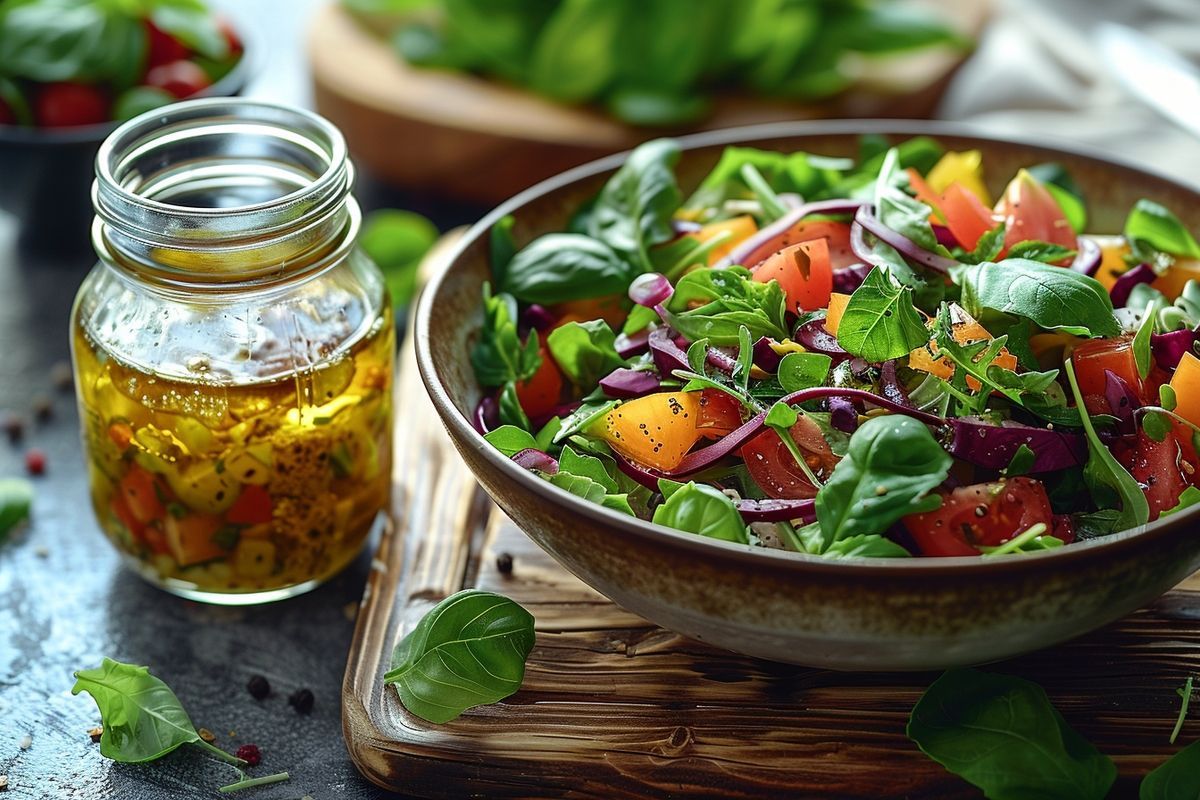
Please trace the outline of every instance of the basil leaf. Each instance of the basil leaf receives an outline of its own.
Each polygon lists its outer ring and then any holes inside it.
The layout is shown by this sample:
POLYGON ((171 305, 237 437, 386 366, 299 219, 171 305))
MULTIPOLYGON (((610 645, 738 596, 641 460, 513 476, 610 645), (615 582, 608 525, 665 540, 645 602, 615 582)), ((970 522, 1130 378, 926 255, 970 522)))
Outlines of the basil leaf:
POLYGON ((209 59, 220 60, 228 58, 230 54, 228 42, 219 26, 217 18, 201 0, 153 0, 151 19, 156 27, 180 41, 190 49, 209 59))
MULTIPOLYGON (((1084 477, 1098 505, 1104 505, 1101 501, 1105 491, 1111 491, 1119 498, 1121 510, 1114 523, 1114 531, 1121 531, 1146 524, 1149 519, 1149 506, 1146 497, 1137 481, 1116 459, 1099 438, 1089 414, 1081 413, 1080 418, 1088 444, 1089 458, 1084 470, 1084 477)), ((1072 362, 1069 358, 1065 363, 1066 373, 1077 407, 1086 408, 1075 376, 1072 362)))
POLYGON ((110 81, 122 89, 136 83, 144 64, 148 43, 146 31, 139 19, 118 3, 100 3, 89 0, 40 0, 40 2, 6 3, 0 6, 0 74, 40 82, 74 81, 95 82, 110 81))
POLYGON ((84 691, 92 696, 100 711, 103 722, 100 749, 102 755, 118 762, 136 763, 154 760, 186 744, 203 742, 176 696, 164 682, 150 674, 147 667, 127 664, 104 658, 99 668, 74 672, 76 681, 71 691, 74 696, 84 691))
POLYGON ((837 341, 846 351, 873 363, 877 363, 905 356, 928 342, 929 333, 912 302, 912 290, 895 282, 888 271, 876 266, 851 296, 838 327, 837 341))
POLYGON ((624 293, 638 271, 606 244, 590 236, 570 233, 551 233, 538 238, 514 255, 499 279, 502 290, 525 302, 549 304, 624 293))
POLYGON ((395 685, 400 700, 407 710, 426 721, 439 724, 452 720, 471 707, 497 702, 517 692, 523 680, 526 660, 535 642, 534 617, 514 601, 494 593, 468 589, 456 593, 438 603, 396 646, 384 683, 395 685))
POLYGON ((666 501, 655 509, 652 520, 656 524, 712 538, 745 544, 749 542, 744 521, 730 498, 712 486, 691 482, 681 484, 663 479, 658 483, 666 501))
POLYGON ((948 670, 931 685, 914 708, 907 726, 907 735, 929 757, 982 790, 989 800, 1103 800, 1116 777, 1116 766, 1067 724, 1038 685, 1017 677, 965 669, 948 670))
POLYGON ((471 351, 470 358, 476 377, 481 386, 500 386, 513 381, 522 381, 531 377, 541 365, 538 338, 531 332, 522 344, 517 331, 517 302, 509 295, 503 293, 492 295, 490 285, 485 283, 483 293, 484 321, 479 333, 479 337, 471 351))
POLYGON ((911 557, 910 553, 903 547, 890 539, 877 534, 857 535, 834 542, 819 554, 825 557, 837 559, 844 558, 878 557, 889 558, 904 558, 911 557))
POLYGON ((626 366, 626 361, 615 350, 615 334, 604 320, 597 319, 585 322, 570 322, 554 329, 547 337, 547 346, 555 362, 572 383, 583 388, 594 387, 600 379, 615 369, 626 366))
POLYGON ((679 207, 681 200, 673 169, 680 156, 679 144, 669 139, 658 139, 642 144, 632 152, 624 164, 609 180, 598 197, 589 220, 589 234, 607 244, 644 272, 654 269, 649 254, 650 246, 675 238, 671 217, 679 207))
POLYGON ((777 369, 776 377, 784 392, 789 394, 803 389, 824 385, 832 363, 832 357, 819 353, 789 353, 783 357, 777 369))
POLYGON ((492 274, 498 286, 504 286, 508 266, 515 255, 517 250, 512 231, 515 225, 515 218, 511 215, 506 215, 497 221, 489 232, 489 255, 492 274))
POLYGON ((548 17, 530 52, 529 80, 532 90, 564 102, 582 102, 596 96, 616 76, 617 64, 613 52, 625 20, 625 4, 611 0, 570 0, 559 4, 548 17))
POLYGON ((948 473, 952 460, 924 425, 909 417, 889 415, 868 419, 851 437, 846 457, 837 464, 825 485, 817 493, 815 506, 826 548, 835 542, 861 534, 878 534, 905 515, 930 511, 940 506, 940 497, 927 494, 940 485, 948 473))
POLYGON ((719 346, 739 345, 740 329, 744 326, 754 339, 764 336, 780 340, 788 337, 785 323, 786 305, 784 293, 776 281, 761 283, 753 280, 749 271, 738 266, 719 269, 710 268, 693 271, 681 278, 667 306, 670 325, 689 340, 709 339, 711 344, 719 346))
POLYGON ((1200 741, 1197 741, 1177 753, 1146 776, 1139 787, 1139 800, 1194 800, 1200 796, 1200 741))
POLYGON ((511 425, 502 425, 484 435, 484 437, 490 444, 509 458, 526 449, 542 449, 532 434, 521 428, 511 425))
POLYGON ((1023 259, 1050 264, 1055 264, 1065 259, 1076 255, 1077 251, 1057 244, 1034 240, 1026 240, 1016 244, 1008 250, 1007 259, 1023 259))
POLYGON ((987 310, 1024 317, 1046 330, 1059 330, 1081 336, 1117 336, 1122 330, 1115 317, 1108 292, 1093 278, 1071 270, 1022 259, 1007 259, 996 264, 990 263, 964 266, 954 271, 953 279, 962 289, 962 304, 967 312, 977 319, 987 310))
POLYGON ((570 446, 565 446, 559 459, 559 474, 567 473, 588 478, 600 485, 609 493, 618 493, 618 485, 600 460, 594 456, 577 454, 570 446))
POLYGON ((0 541, 4 540, 15 527, 28 519, 34 496, 34 487, 29 481, 22 479, 8 478, 0 480, 0 541))
POLYGON ((504 385, 498 399, 498 414, 502 425, 514 426, 528 431, 532 428, 532 424, 520 403, 514 382, 510 381, 504 385))
POLYGON ((1179 219, 1162 205, 1146 199, 1140 199, 1125 220, 1124 235, 1130 246, 1134 256, 1144 261, 1154 261, 1153 254, 1157 252, 1192 258, 1200 258, 1200 245, 1179 219))

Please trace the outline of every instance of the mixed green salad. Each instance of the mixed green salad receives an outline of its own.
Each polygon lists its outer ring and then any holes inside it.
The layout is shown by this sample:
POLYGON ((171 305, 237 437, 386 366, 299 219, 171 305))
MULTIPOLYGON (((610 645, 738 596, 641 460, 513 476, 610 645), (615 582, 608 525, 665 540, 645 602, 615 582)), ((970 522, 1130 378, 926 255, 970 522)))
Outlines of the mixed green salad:
POLYGON ((825 98, 847 89, 856 81, 855 60, 939 46, 961 48, 970 45, 932 12, 891 0, 653 0, 342 0, 347 7, 377 20, 382 15, 399 15, 398 26, 385 21, 399 54, 412 65, 474 72, 517 85, 562 103, 595 103, 622 121, 637 125, 675 125, 695 121, 708 113, 712 95, 724 91, 801 101, 825 98))
POLYGON ((484 395, 473 422, 493 446, 560 489, 654 523, 718 539, 827 556, 987 556, 1041 550, 1134 528, 1200 501, 1198 480, 1200 245, 1171 211, 1147 199, 1133 205, 1120 235, 1087 234, 1086 200, 1060 164, 1040 164, 1018 171, 993 205, 979 151, 949 152, 923 136, 892 147, 880 137, 866 137, 856 160, 730 146, 689 198, 682 195, 673 170, 681 151, 668 139, 639 147, 563 232, 543 235, 517 250, 508 217, 491 230, 493 282, 484 289, 484 323, 469 355, 484 395))

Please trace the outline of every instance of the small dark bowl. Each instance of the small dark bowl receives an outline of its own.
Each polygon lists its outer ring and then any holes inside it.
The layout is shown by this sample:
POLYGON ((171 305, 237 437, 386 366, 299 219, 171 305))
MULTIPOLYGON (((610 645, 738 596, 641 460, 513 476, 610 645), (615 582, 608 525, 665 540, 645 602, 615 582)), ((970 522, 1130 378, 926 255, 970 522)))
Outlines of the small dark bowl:
MULTIPOLYGON (((121 122, 49 130, 0 124, 0 209, 17 218, 19 246, 24 249, 68 254, 85 253, 90 249, 90 227, 93 214, 91 194, 96 154, 100 145, 121 122)), ((230 97, 240 95, 256 70, 259 47, 239 29, 244 48, 242 56, 227 74, 194 97, 230 97)))
MULTIPOLYGON (((993 559, 968 558, 856 559, 839 561, 724 542, 656 526, 588 502, 550 485, 503 456, 474 431, 468 416, 480 396, 467 355, 481 323, 480 290, 489 276, 488 231, 501 216, 514 214, 518 243, 564 228, 573 210, 594 194, 625 157, 619 155, 586 165, 544 182, 510 200, 473 227, 421 295, 416 315, 415 344, 420 372, 437 411, 463 458, 488 493, 517 524, 571 572, 622 606, 674 631, 749 655, 817 667, 862 670, 918 670, 988 662, 1055 644, 1113 621, 1158 597, 1200 566, 1199 508, 1183 512, 1140 529, 1043 553, 993 559)), ((1175 182, 1097 155, 986 137, 960 126, 884 121, 777 124, 682 137, 684 152, 677 171, 685 193, 699 182, 729 143, 840 156, 853 155, 858 134, 933 135, 950 149, 981 149, 994 193, 1020 167, 1052 159, 1065 164, 1089 198, 1094 232, 1119 231, 1128 208, 1143 195, 1169 206, 1193 229, 1200 228, 1200 193, 1175 182)))

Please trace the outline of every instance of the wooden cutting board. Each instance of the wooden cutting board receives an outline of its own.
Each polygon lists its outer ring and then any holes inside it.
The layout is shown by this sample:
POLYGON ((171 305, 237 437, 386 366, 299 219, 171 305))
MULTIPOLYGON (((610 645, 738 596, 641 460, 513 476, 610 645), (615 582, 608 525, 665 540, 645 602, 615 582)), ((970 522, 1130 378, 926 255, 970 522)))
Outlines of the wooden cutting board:
MULTIPOLYGON (((909 712, 934 674, 850 674, 782 665, 742 657, 665 631, 615 606, 558 566, 484 496, 447 438, 416 373, 411 344, 404 346, 398 385, 394 525, 380 545, 361 607, 343 686, 343 728, 351 756, 364 775, 382 786, 416 797, 729 798, 978 798, 980 793, 926 758, 903 734, 909 712), (537 637, 521 691, 501 703, 472 710, 448 724, 433 726, 407 713, 382 679, 394 646, 436 602, 467 586, 503 593, 525 606, 536 617, 537 637), (502 553, 511 557, 512 573, 504 574, 496 564, 502 553)), ((1167 743, 1180 703, 1175 691, 1192 672, 1200 672, 1200 573, 1143 611, 1074 642, 992 667, 1040 682, 1068 721, 1116 762, 1121 776, 1112 797, 1136 797, 1137 781, 1179 748, 1167 743)), ((1180 744, 1200 738, 1200 715, 1185 723, 1180 744)))
MULTIPOLYGON (((556 104, 519 88, 467 74, 409 67, 387 41, 334 2, 315 13, 308 33, 316 108, 344 132, 357 164, 406 189, 420 189, 456 199, 494 204, 541 180, 597 157, 627 149, 658 134, 686 132, 634 128, 589 108, 556 104)), ((717 129, 764 122, 847 117, 928 118, 966 54, 952 48, 935 48, 914 53, 851 62, 859 81, 854 90, 819 103, 772 102, 743 96, 718 97, 713 114, 695 129, 717 129)), ((993 0, 957 0, 953 3, 919 0, 926 5, 933 3, 946 22, 970 37, 980 33, 993 0)))

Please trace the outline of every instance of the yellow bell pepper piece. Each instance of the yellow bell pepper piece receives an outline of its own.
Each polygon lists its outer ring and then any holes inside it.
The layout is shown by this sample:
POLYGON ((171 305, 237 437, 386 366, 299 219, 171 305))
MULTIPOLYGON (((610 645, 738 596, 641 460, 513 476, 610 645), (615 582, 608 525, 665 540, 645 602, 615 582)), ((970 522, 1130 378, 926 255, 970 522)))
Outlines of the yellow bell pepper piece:
POLYGON ((926 176, 926 181, 930 188, 939 194, 952 184, 957 183, 977 197, 986 206, 991 207, 992 203, 983 178, 982 165, 982 155, 979 149, 959 152, 949 151, 943 155, 926 176))

